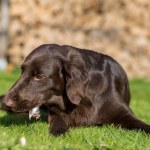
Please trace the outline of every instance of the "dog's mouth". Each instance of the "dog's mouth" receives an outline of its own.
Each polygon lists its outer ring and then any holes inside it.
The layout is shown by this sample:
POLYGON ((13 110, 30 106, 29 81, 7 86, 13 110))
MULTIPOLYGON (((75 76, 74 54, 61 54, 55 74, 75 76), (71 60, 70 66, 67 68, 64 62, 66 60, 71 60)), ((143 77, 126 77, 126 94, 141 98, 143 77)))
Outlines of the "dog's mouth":
POLYGON ((20 110, 8 107, 4 106, 3 105, 2 110, 3 110, 9 113, 15 113, 24 114, 29 112, 29 110, 27 109, 22 109, 20 110))
POLYGON ((16 108, 8 107, 3 105, 1 108, 3 110, 9 113, 22 114, 28 114, 29 112, 30 111, 36 107, 39 107, 43 105, 43 103, 39 103, 39 104, 32 105, 32 107, 26 108, 16 108))

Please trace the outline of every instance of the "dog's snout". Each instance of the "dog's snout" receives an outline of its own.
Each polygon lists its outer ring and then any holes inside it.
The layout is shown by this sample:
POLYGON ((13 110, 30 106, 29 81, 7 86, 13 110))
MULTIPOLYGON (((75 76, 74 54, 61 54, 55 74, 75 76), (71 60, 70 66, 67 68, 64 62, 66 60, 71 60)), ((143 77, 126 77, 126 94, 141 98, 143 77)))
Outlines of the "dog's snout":
POLYGON ((3 101, 3 105, 8 108, 12 108, 13 106, 13 101, 10 99, 6 101, 3 101))
POLYGON ((9 107, 12 107, 13 103, 12 100, 7 100, 9 101, 5 104, 9 107))
POLYGON ((13 96, 7 95, 3 98, 2 102, 2 106, 6 109, 12 109, 14 107, 15 103, 15 102, 18 98, 18 96, 17 95, 13 96))

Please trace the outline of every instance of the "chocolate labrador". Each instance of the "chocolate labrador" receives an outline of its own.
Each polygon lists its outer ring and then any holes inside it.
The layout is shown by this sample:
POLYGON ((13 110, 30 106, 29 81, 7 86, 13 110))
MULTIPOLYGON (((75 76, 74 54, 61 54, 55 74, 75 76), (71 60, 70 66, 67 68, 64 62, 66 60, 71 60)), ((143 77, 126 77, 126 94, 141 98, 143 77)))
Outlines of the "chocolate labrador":
POLYGON ((48 115, 50 126, 50 132, 54 135, 64 134, 69 128, 74 127, 86 126, 101 125, 112 124, 128 129, 136 129, 145 131, 146 133, 150 133, 150 126, 143 122, 137 119, 129 107, 130 97, 130 93, 128 81, 125 71, 122 68, 114 59, 106 55, 89 50, 81 49, 66 45, 62 46, 54 44, 45 44, 33 50, 26 58, 21 67, 22 71, 22 75, 19 79, 9 91, 3 99, 2 103, 4 109, 10 111, 18 113, 28 113, 31 109, 45 105, 48 110, 48 115))

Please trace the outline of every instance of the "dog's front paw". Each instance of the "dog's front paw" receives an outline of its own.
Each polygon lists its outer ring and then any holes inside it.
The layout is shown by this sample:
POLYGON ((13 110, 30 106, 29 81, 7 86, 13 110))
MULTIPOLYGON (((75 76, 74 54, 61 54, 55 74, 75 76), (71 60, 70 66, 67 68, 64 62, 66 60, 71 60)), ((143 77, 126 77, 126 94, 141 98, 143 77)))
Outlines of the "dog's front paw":
POLYGON ((64 134, 65 134, 65 133, 68 129, 68 128, 64 120, 59 116, 55 116, 52 120, 51 122, 50 129, 50 133, 54 135, 54 136, 58 136, 64 134))
POLYGON ((68 129, 65 127, 52 127, 50 130, 50 134, 53 134, 51 135, 57 136, 65 134, 65 133, 68 129))

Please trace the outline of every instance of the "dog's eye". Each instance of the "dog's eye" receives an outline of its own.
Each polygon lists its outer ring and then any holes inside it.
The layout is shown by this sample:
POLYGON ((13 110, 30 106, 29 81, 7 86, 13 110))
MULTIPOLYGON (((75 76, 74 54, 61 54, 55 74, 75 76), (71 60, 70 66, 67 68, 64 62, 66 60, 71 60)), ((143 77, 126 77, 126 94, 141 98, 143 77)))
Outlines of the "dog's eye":
POLYGON ((39 74, 35 75, 34 74, 33 79, 37 81, 44 79, 45 77, 39 74))

